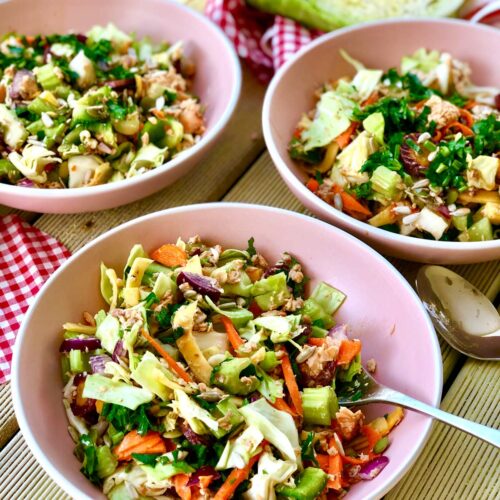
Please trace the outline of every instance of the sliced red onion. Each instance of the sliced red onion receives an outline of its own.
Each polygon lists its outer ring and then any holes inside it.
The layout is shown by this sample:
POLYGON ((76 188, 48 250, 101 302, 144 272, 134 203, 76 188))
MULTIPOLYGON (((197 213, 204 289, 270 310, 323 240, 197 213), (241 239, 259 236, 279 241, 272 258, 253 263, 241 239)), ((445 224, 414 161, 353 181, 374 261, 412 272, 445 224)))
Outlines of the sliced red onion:
POLYGON ((102 373, 104 372, 106 363, 112 361, 112 359, 107 355, 98 355, 94 356, 90 356, 90 363, 92 371, 92 373, 102 373))
MULTIPOLYGON (((97 419, 96 408, 94 399, 86 398, 81 398, 84 404, 78 404, 76 396, 71 403, 71 409, 74 415, 79 417, 83 417, 89 423, 94 423, 97 419)), ((75 376, 74 383, 77 388, 77 392, 80 386, 85 383, 86 375, 79 374, 75 376)))
POLYGON ((82 43, 86 43, 88 37, 86 35, 79 33, 75 35, 78 41, 82 43))
POLYGON ((104 85, 105 85, 115 90, 122 90, 126 88, 135 88, 136 84, 135 78, 127 78, 125 79, 113 80, 105 82, 104 85))
POLYGON ((25 187, 29 187, 30 188, 34 187, 34 183, 32 180, 25 178, 26 179, 21 179, 17 184, 17 186, 25 187))
POLYGON ((280 272, 288 272, 289 270, 289 266, 284 263, 279 263, 268 267, 265 271, 262 278, 266 278, 272 275, 276 274, 280 272))
POLYGON ((68 352, 72 350, 77 350, 88 351, 95 350, 101 348, 101 343, 99 339, 95 337, 87 337, 83 338, 76 338, 64 339, 60 347, 60 352, 68 352))
POLYGON ((32 92, 30 93, 27 87, 26 83, 30 83, 33 88, 36 92, 37 86, 36 79, 34 75, 30 70, 24 69, 19 69, 15 74, 11 85, 9 88, 9 94, 11 98, 15 100, 20 99, 25 99, 32 98, 32 92))
POLYGON ((125 358, 126 360, 128 352, 124 346, 124 344, 122 340, 118 340, 115 346, 112 356, 113 361, 118 362, 119 362, 120 359, 125 358))
POLYGON ((200 477, 213 476, 214 481, 220 478, 220 473, 214 469, 214 467, 206 465, 200 468, 192 474, 186 486, 190 487, 191 486, 197 486, 200 482, 200 477))
POLYGON ((450 219, 451 217, 450 211, 449 210, 447 206, 443 205, 437 207, 437 211, 447 219, 450 219))
POLYGON ((496 109, 499 110, 500 110, 500 94, 497 94, 495 97, 495 101, 496 109))
POLYGON ((205 445, 205 446, 210 444, 210 438, 205 435, 199 435, 194 432, 186 421, 183 421, 180 425, 180 429, 184 436, 191 444, 196 445, 205 445))
POLYGON ((211 280, 203 276, 198 275, 193 273, 181 271, 177 278, 177 284, 179 285, 184 283, 188 283, 192 288, 194 290, 202 295, 208 296, 212 301, 217 302, 221 295, 221 290, 214 285, 211 280))
POLYGON ((349 325, 345 324, 339 324, 329 330, 328 335, 330 338, 335 339, 342 341, 348 339, 348 334, 350 331, 349 325))
POLYGON ((378 476, 379 473, 386 467, 389 462, 389 458, 385 456, 380 456, 361 466, 361 468, 358 474, 362 480, 371 480, 378 476))

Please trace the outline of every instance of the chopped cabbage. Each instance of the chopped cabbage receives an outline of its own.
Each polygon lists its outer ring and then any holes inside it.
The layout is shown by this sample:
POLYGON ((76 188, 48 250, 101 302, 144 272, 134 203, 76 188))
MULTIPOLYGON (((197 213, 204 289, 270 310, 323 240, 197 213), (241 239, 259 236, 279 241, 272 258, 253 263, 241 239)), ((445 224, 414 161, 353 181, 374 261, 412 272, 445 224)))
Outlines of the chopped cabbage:
POLYGON ((255 325, 270 331, 271 333, 270 337, 272 342, 276 343, 285 342, 298 335, 301 331, 297 331, 300 323, 301 317, 300 315, 289 315, 287 316, 262 316, 257 318, 253 321, 255 325))
MULTIPOLYGON (((61 159, 54 157, 55 153, 41 146, 29 144, 23 149, 22 155, 14 151, 8 154, 8 158, 11 163, 27 178, 35 182, 43 183, 47 181, 47 175, 44 169, 46 165, 57 162, 61 163, 61 159)), ((70 183, 71 181, 71 172, 70 174, 70 183)))
POLYGON ((291 295, 289 290, 288 290, 285 273, 282 272, 262 279, 254 283, 251 290, 251 293, 259 307, 263 310, 269 310, 274 309, 285 303, 291 295))
POLYGON ((120 334, 120 324, 118 319, 113 316, 109 314, 105 318, 97 327, 96 333, 96 337, 100 339, 102 347, 109 353, 113 354, 116 344, 121 337, 120 334))
POLYGON ((297 469, 297 465, 294 462, 281 460, 276 458, 269 452, 264 452, 261 456, 258 463, 258 471, 252 478, 250 482, 251 486, 243 495, 244 500, 276 500, 275 485, 286 482, 297 469))
POLYGON ((274 409, 274 408, 262 398, 239 409, 248 425, 254 425, 261 431, 265 439, 275 446, 280 452, 284 458, 291 461, 300 469, 302 465, 301 462, 300 447, 297 428, 292 417, 288 413, 274 409))
POLYGON ((103 375, 97 374, 93 374, 86 377, 83 393, 83 397, 99 400, 108 403, 124 406, 134 411, 139 406, 153 400, 154 394, 149 390, 132 386, 126 383, 114 380, 103 375))
POLYGON ((264 436, 257 426, 250 425, 234 440, 228 440, 221 456, 215 467, 216 470, 224 470, 230 468, 236 468, 241 469, 247 465, 253 455, 259 452, 259 446, 264 438, 264 436))
POLYGON ((174 411, 187 421, 192 430, 197 434, 206 434, 212 431, 217 431, 219 428, 219 424, 216 419, 213 418, 208 411, 202 408, 194 401, 182 390, 174 390, 175 399, 171 404, 174 411))
POLYGON ((355 102, 344 95, 334 91, 326 91, 321 97, 316 109, 316 115, 312 123, 309 128, 303 131, 301 138, 305 141, 304 148, 307 151, 316 148, 325 146, 330 143, 350 126, 355 102))

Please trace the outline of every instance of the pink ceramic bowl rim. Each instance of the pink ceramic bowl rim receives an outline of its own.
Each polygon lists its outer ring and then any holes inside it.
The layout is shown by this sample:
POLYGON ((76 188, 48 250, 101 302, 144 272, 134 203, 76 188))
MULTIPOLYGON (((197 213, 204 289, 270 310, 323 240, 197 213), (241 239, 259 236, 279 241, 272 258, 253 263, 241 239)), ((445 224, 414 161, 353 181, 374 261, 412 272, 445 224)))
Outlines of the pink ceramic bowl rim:
MULTIPOLYGON (((351 227, 355 230, 364 232, 371 236, 378 237, 389 243, 403 243, 415 249, 439 249, 443 251, 472 251, 482 249, 500 249, 500 240, 496 240, 480 242, 453 242, 426 240, 389 232, 358 220, 332 207, 309 190, 294 174, 283 160, 274 142, 270 124, 271 105, 276 89, 280 84, 283 76, 300 58, 305 56, 318 46, 346 33, 363 30, 375 26, 391 24, 431 24, 436 26, 449 24, 462 26, 465 30, 469 29, 482 30, 498 34, 498 29, 490 26, 475 24, 467 21, 452 19, 393 19, 387 20, 370 22, 357 26, 343 28, 322 36, 301 49, 280 68, 274 76, 266 92, 263 106, 262 123, 264 138, 271 157, 276 167, 285 180, 295 187, 308 201, 324 214, 343 221, 345 225, 351 227)), ((307 110, 296 110, 299 112, 307 110)))
MULTIPOLYGON (((221 117, 208 132, 204 134, 199 142, 190 148, 182 152, 175 158, 141 175, 115 183, 111 183, 89 187, 80 187, 68 189, 37 189, 37 197, 49 201, 55 199, 65 200, 78 197, 84 200, 91 199, 94 195, 114 192, 124 189, 133 189, 137 186, 160 173, 178 166, 188 157, 203 149, 215 139, 223 130, 232 116, 240 96, 242 84, 242 74, 240 62, 233 46, 221 28, 200 13, 180 3, 169 0, 162 0, 168 3, 172 3, 174 7, 185 12, 191 16, 195 17, 201 22, 208 26, 223 43, 232 61, 230 69, 235 82, 232 89, 229 102, 221 117)), ((22 196, 26 195, 26 187, 9 185, 0 183, 0 193, 12 193, 22 196)))
MULTIPOLYGON (((254 211, 267 212, 271 218, 274 214, 285 215, 299 222, 319 226, 323 231, 333 233, 339 238, 347 239, 353 247, 358 247, 369 254, 374 261, 385 267, 388 273, 392 273, 409 293, 415 308, 415 313, 421 315, 427 326, 428 339, 432 347, 432 359, 429 360, 435 371, 435 387, 431 402, 433 406, 438 406, 441 400, 443 377, 442 357, 438 340, 433 326, 419 298, 408 282, 391 263, 366 244, 340 229, 321 221, 299 213, 277 208, 243 203, 234 203, 221 202, 198 204, 178 207, 149 214, 127 222, 105 233, 86 245, 66 261, 49 279, 42 288, 25 316, 16 341, 16 348, 28 334, 26 326, 29 323, 34 310, 52 284, 64 270, 69 265, 94 246, 131 226, 137 225, 146 220, 160 218, 167 214, 171 215, 209 210, 242 211, 254 211)), ((13 403, 16 417, 23 435, 29 447, 39 462, 52 479, 74 498, 90 498, 82 495, 81 491, 72 484, 46 457, 42 449, 38 444, 30 429, 20 396, 20 378, 24 375, 19 372, 20 349, 14 348, 12 375, 12 387, 13 403)), ((408 455, 397 473, 390 480, 381 484, 369 498, 374 500, 383 496, 401 479, 418 457, 429 437, 433 420, 429 418, 424 427, 424 431, 412 453, 408 455)))

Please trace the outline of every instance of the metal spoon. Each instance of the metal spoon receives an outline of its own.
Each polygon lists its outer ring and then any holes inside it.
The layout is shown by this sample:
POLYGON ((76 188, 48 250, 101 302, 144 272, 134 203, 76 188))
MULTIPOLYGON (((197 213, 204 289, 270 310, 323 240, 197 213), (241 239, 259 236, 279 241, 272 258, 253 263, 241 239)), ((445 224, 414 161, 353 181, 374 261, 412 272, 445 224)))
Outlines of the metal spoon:
POLYGON ((429 416, 481 439, 499 448, 500 446, 500 431, 462 418, 433 407, 407 395, 377 383, 363 368, 358 380, 359 380, 361 385, 351 392, 346 394, 339 391, 338 397, 340 406, 358 406, 373 403, 390 403, 402 406, 406 408, 411 409, 429 416), (361 397, 358 396, 361 391, 361 397))
MULTIPOLYGON (((437 331, 452 347, 466 355, 479 359, 488 360, 500 360, 500 315, 488 298, 464 278, 446 268, 438 266, 423 266, 418 272, 416 281, 417 291, 426 308, 437 331)), ((492 300, 498 294, 500 287, 500 276, 498 276, 492 288, 492 300)))

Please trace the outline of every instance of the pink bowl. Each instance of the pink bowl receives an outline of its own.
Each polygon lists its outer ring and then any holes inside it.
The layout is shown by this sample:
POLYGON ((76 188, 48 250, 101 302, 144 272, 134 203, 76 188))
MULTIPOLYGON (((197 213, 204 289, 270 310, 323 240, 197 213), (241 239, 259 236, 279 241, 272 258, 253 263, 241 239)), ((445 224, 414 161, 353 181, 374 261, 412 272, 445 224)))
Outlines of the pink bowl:
MULTIPOLYGON (((98 238, 70 258, 48 281, 38 295, 25 318, 16 342, 13 367, 13 399, 17 418, 25 439, 38 460, 54 480, 75 499, 103 498, 79 471, 80 465, 72 453, 73 443, 67 431, 67 423, 61 400, 62 384, 58 362, 59 332, 63 322, 79 320, 83 310, 94 311, 104 305, 99 297, 99 265, 102 259, 109 266, 122 267, 132 245, 140 241, 148 251, 166 242, 199 234, 204 239, 231 247, 245 248, 250 237, 254 237, 258 250, 276 260, 284 250, 288 250, 302 261, 313 284, 322 279, 344 291, 348 297, 338 317, 339 322, 349 322, 363 343, 364 359, 376 358, 378 364, 377 377, 380 381, 433 405, 439 404, 442 384, 442 363, 437 337, 420 301, 408 283, 388 262, 362 242, 338 229, 317 220, 295 213, 273 208, 241 204, 216 203, 181 207, 151 214, 124 224, 98 238)), ((379 498, 394 486, 415 460, 424 445, 431 427, 431 419, 408 411, 405 418, 391 435, 392 444, 387 452, 391 462, 375 480, 355 485, 348 497, 352 499, 379 498)), ((370 417, 386 413, 382 405, 367 408, 370 417)))
POLYGON ((336 31, 321 37, 301 51, 278 71, 266 92, 262 118, 265 141, 271 156, 280 174, 295 196, 315 215, 358 236, 383 253, 415 261, 450 264, 479 262, 500 258, 500 240, 481 242, 439 242, 414 238, 388 232, 357 220, 335 209, 308 190, 304 184, 308 176, 289 158, 287 146, 301 114, 312 108, 314 91, 327 80, 353 74, 353 68, 341 58, 338 50, 343 49, 370 68, 388 69, 397 66, 402 56, 409 54, 422 47, 450 52, 453 56, 470 63, 474 82, 480 85, 497 86, 500 81, 500 67, 493 56, 500 48, 500 30, 457 20, 396 20, 372 23, 336 31))
POLYGON ((0 4, 0 34, 15 30, 24 34, 82 32, 97 24, 103 25, 112 22, 127 33, 134 32, 140 37, 148 36, 157 41, 185 41, 186 52, 196 63, 197 73, 194 84, 194 92, 206 106, 207 131, 199 143, 165 164, 143 175, 112 184, 62 190, 36 189, 0 184, 0 203, 24 210, 49 213, 71 213, 102 210, 125 204, 147 196, 174 182, 197 164, 215 144, 233 113, 239 97, 241 86, 241 70, 235 51, 221 30, 202 15, 172 0, 84 0, 11 0, 0 4))

